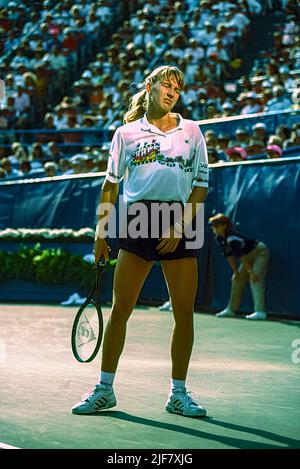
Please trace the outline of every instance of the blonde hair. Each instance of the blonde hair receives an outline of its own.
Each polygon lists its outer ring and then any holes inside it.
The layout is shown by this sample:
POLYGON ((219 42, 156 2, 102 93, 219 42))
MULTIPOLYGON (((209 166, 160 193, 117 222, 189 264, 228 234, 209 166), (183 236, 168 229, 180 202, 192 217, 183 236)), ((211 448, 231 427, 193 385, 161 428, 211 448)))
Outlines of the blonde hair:
POLYGON ((124 116, 124 123, 132 122, 142 117, 145 113, 147 109, 148 103, 148 94, 145 87, 148 83, 152 85, 158 81, 162 81, 167 78, 175 78, 181 91, 184 86, 184 75, 177 67, 173 66, 161 66, 153 70, 151 74, 147 76, 144 82, 144 89, 135 94, 131 99, 128 110, 124 116))
POLYGON ((234 227, 234 226, 228 216, 227 216, 223 213, 218 213, 213 216, 212 216, 208 219, 208 223, 213 226, 214 225, 220 225, 218 224, 226 225, 226 231, 227 233, 235 228, 234 227))

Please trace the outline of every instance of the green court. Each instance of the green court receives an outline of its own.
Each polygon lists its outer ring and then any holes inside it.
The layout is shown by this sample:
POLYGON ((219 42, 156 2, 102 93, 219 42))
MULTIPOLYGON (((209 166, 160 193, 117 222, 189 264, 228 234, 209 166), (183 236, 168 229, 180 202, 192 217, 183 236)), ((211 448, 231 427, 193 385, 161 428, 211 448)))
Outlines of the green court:
MULTIPOLYGON (((84 392, 97 382, 101 355, 89 364, 79 364, 73 357, 70 345, 70 333, 76 308, 44 305, 9 305, 0 306, 0 383, 1 391, 0 414, 0 447, 9 446, 30 449, 46 448, 55 449, 143 449, 261 449, 300 448, 300 351, 300 321, 276 320, 250 322, 243 319, 221 319, 209 314, 195 313, 195 342, 187 386, 208 410, 208 416, 203 419, 193 419, 167 413, 164 406, 169 391, 170 373, 169 342, 172 325, 172 314, 153 307, 137 307, 129 321, 127 342, 120 363, 115 386, 118 405, 111 410, 88 416, 72 415, 71 408, 84 392)), ((106 321, 110 310, 105 307, 104 313, 106 321)))

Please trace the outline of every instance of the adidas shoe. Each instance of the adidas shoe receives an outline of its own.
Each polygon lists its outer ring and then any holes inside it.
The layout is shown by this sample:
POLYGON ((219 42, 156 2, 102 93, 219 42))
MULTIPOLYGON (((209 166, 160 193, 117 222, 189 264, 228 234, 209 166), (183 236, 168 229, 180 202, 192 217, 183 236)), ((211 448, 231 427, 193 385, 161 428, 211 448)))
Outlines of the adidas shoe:
POLYGON ((206 409, 193 400, 189 392, 187 392, 185 388, 179 388, 172 391, 166 404, 166 410, 171 413, 174 413, 189 417, 206 417, 206 409))
POLYGON ((166 301, 163 305, 159 306, 158 310, 159 309, 161 311, 172 311, 172 306, 171 301, 166 301))
POLYGON ((215 315, 218 317, 234 317, 234 312, 231 310, 227 308, 226 308, 215 315))
POLYGON ((60 305, 64 306, 77 305, 82 305, 86 300, 86 298, 82 297, 76 292, 72 294, 71 294, 67 300, 61 302, 60 305))
POLYGON ((97 384, 94 388, 87 391, 87 393, 83 396, 81 401, 74 405, 72 409, 72 413, 77 414, 89 414, 108 409, 116 406, 116 400, 114 392, 112 387, 101 384, 97 384))
POLYGON ((254 313, 247 315, 246 314, 246 319, 253 320, 265 320, 267 319, 267 315, 266 312, 254 312, 254 313))

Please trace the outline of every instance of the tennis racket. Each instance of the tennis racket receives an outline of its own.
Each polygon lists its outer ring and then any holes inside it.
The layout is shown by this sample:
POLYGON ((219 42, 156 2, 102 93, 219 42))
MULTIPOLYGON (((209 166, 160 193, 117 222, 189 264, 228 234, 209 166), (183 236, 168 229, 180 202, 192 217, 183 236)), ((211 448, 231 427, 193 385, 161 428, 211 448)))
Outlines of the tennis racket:
POLYGON ((101 344, 103 333, 103 317, 101 307, 101 301, 100 297, 101 293, 102 277, 105 265, 105 261, 99 261, 96 265, 97 272, 95 281, 90 291, 86 300, 79 309, 75 317, 73 324, 71 338, 72 351, 75 358, 81 363, 90 362, 95 358, 99 350, 101 344))

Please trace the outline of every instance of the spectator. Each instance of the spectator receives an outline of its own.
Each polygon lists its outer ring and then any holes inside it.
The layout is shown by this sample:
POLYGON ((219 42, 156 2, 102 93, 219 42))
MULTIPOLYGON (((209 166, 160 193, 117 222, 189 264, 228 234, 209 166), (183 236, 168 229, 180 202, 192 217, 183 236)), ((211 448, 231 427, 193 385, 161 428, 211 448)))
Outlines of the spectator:
POLYGON ((84 162, 83 172, 88 173, 97 171, 96 156, 91 153, 87 153, 84 162))
POLYGON ((73 156, 70 159, 72 173, 70 174, 79 174, 83 172, 85 163, 86 155, 82 154, 77 154, 73 156))
POLYGON ((217 149, 220 152, 225 152, 228 147, 230 139, 229 135, 225 133, 221 132, 219 135, 218 133, 217 149))
POLYGON ((286 96, 284 87, 280 86, 275 86, 273 89, 273 98, 271 99, 265 104, 264 109, 265 112, 276 111, 283 111, 291 108, 292 104, 291 100, 286 96))
POLYGON ((290 139, 289 139, 284 142, 283 147, 285 149, 287 148, 300 146, 300 129, 296 129, 296 128, 292 130, 290 139))
POLYGON ((32 173, 31 163, 30 161, 26 159, 22 159, 21 161, 20 159, 19 169, 20 167, 19 175, 22 176, 30 176, 32 173))
POLYGON ((49 112, 45 114, 44 118, 44 122, 43 129, 46 132, 39 132, 36 136, 36 140, 41 143, 47 143, 51 141, 62 142, 62 138, 60 134, 55 132, 57 128, 55 124, 55 114, 49 112))
POLYGON ((90 114, 87 114, 82 117, 82 123, 81 127, 82 129, 86 129, 87 130, 83 132, 82 133, 82 137, 81 141, 84 146, 86 144, 89 145, 97 144, 99 141, 99 137, 97 133, 95 132, 96 122, 96 117, 90 114), (91 132, 86 131, 89 129, 91 129, 91 132))
POLYGON ((47 105, 48 89, 48 76, 45 67, 42 65, 37 65, 34 70, 36 77, 36 97, 37 111, 42 115, 43 115, 47 105))
POLYGON ((270 254, 268 248, 263 242, 244 236, 236 231, 233 224, 229 218, 222 213, 219 213, 209 218, 209 222, 216 237, 216 241, 223 253, 233 271, 230 297, 229 302, 226 308, 217 314, 218 317, 233 317, 239 309, 243 293, 247 283, 250 282, 251 291, 254 305, 254 313, 246 315, 246 319, 255 320, 263 320, 267 318, 265 299, 265 278, 267 274, 270 254))
POLYGON ((7 174, 4 168, 0 167, 0 179, 5 179, 7 176, 7 174))
POLYGON ((57 142, 52 140, 48 143, 46 148, 47 156, 47 161, 52 161, 56 163, 58 163, 60 159, 64 158, 65 156, 64 154, 58 145, 57 142))
POLYGON ((12 155, 11 153, 8 157, 12 164, 19 164, 19 160, 23 159, 27 159, 27 153, 25 147, 19 142, 13 142, 11 146, 12 155))
POLYGON ((222 113, 223 117, 227 117, 236 115, 237 114, 234 103, 227 101, 222 105, 222 113))
MULTIPOLYGON (((68 149, 71 150, 77 147, 80 142, 81 142, 82 136, 81 132, 76 132, 72 131, 74 132, 63 132, 62 136, 63 138, 63 142, 68 149)), ((80 129, 80 127, 77 122, 77 116, 75 115, 68 115, 67 120, 66 128, 68 129, 75 130, 80 129)))
POLYGON ((217 103, 213 100, 208 100, 206 104, 206 116, 204 116, 208 119, 212 119, 216 118, 221 117, 218 107, 217 103))
POLYGON ((29 113, 30 107, 30 99, 28 94, 25 89, 24 83, 20 81, 16 83, 17 93, 14 100, 15 108, 17 115, 20 116, 29 113))
POLYGON ((291 134, 291 130, 287 125, 281 124, 283 125, 279 125, 276 129, 276 135, 277 135, 284 141, 289 139, 291 134))
POLYGON ((33 169, 38 169, 43 167, 42 163, 44 162, 45 158, 45 153, 42 146, 40 142, 35 142, 32 146, 29 154, 29 158, 28 158, 31 163, 32 170, 33 169))
POLYGON ((263 141, 266 145, 267 139, 267 127, 263 122, 259 122, 252 126, 252 138, 255 140, 263 141))
POLYGON ((218 138, 216 132, 213 130, 210 129, 204 132, 204 136, 207 146, 212 148, 216 148, 218 143, 218 138))
POLYGON ((210 164, 214 164, 219 162, 219 155, 217 150, 213 147, 211 147, 207 146, 208 162, 210 164))
POLYGON ((56 113, 54 117, 54 124, 57 129, 60 129, 66 127, 67 121, 67 117, 65 113, 65 108, 62 104, 55 106, 55 113, 56 113))
POLYGON ((275 134, 273 134, 269 136, 267 141, 267 145, 272 145, 274 144, 280 146, 282 149, 283 145, 283 141, 281 137, 275 134))
POLYGON ((96 171, 103 172, 105 172, 107 169, 107 158, 103 155, 99 155, 96 160, 96 171))
POLYGON ((273 159, 274 158, 280 158, 282 155, 282 149, 277 145, 268 145, 266 148, 267 158, 273 159))
POLYGON ((246 148, 248 147, 250 138, 250 134, 248 133, 247 129, 243 127, 239 127, 235 132, 235 138, 232 142, 228 143, 232 146, 236 146, 246 148))
POLYGON ((49 161, 45 163, 44 166, 45 173, 47 177, 53 177, 58 175, 58 168, 59 168, 57 164, 56 163, 52 161, 49 161))
POLYGON ((228 157, 229 161, 233 162, 242 161, 246 159, 247 159, 247 154, 246 150, 242 147, 240 147, 234 146, 236 147, 231 147, 226 150, 225 152, 228 157))
POLYGON ((293 111, 299 111, 300 109, 300 89, 298 88, 299 89, 295 89, 292 94, 292 100, 293 104, 292 107, 293 111))
POLYGON ((259 156, 263 154, 264 153, 265 143, 263 142, 264 141, 251 139, 247 148, 247 152, 249 156, 259 156))
POLYGON ((245 115, 251 114, 253 113, 257 113, 261 111, 261 107, 258 101, 258 97, 256 93, 254 92, 249 92, 241 96, 242 103, 241 111, 240 109, 240 114, 245 115))
POLYGON ((60 158, 58 162, 59 170, 59 171, 61 175, 65 175, 72 174, 72 172, 71 165, 69 160, 65 158, 60 158))
POLYGON ((5 171, 6 175, 6 179, 15 178, 19 176, 19 174, 18 170, 12 167, 12 164, 9 158, 2 158, 1 162, 2 168, 5 171))

